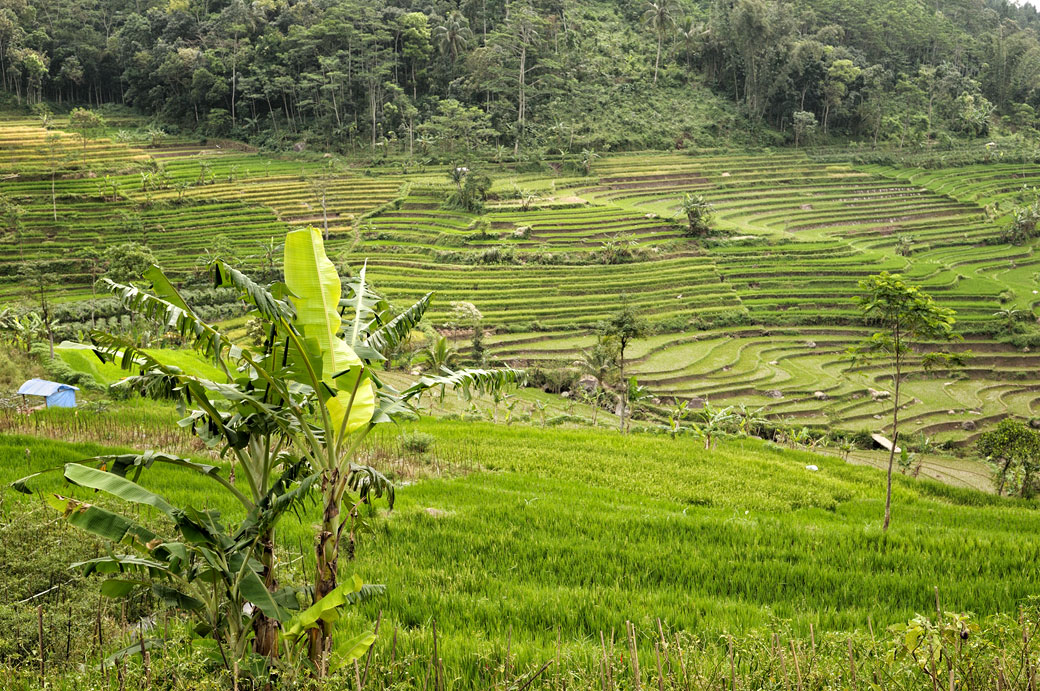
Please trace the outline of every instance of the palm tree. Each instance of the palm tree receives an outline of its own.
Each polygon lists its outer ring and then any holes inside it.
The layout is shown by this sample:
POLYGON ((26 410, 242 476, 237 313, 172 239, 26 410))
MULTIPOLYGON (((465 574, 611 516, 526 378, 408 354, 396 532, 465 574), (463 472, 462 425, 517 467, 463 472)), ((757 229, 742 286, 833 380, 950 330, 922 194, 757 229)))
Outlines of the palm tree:
POLYGON ((714 216, 714 207, 701 195, 695 195, 687 193, 680 202, 680 211, 686 216, 688 224, 688 236, 707 235, 711 230, 711 226, 714 216))
POLYGON ((909 257, 912 253, 912 248, 914 240, 913 235, 903 235, 898 238, 896 251, 900 256, 909 257))
POLYGON ((678 35, 685 54, 687 70, 691 68, 691 57, 696 51, 701 39, 705 32, 703 25, 696 22, 693 17, 686 16, 678 23, 678 35))
POLYGON ((763 425, 769 422, 762 414, 762 408, 758 408, 750 411, 745 404, 741 403, 734 409, 740 432, 746 435, 752 435, 757 436, 763 425))
POLYGON ((583 374, 591 376, 596 381, 597 389, 606 389, 608 380, 613 376, 616 371, 618 363, 618 356, 616 339, 604 336, 600 336, 594 346, 589 349, 581 349, 581 358, 574 363, 583 374))
POLYGON ((1004 323, 1004 329, 1010 332, 1014 330, 1016 323, 1020 318, 1022 311, 1016 307, 1007 307, 999 310, 992 315, 995 317, 999 317, 1004 323))
POLYGON ((618 362, 618 350, 616 339, 600 336, 593 348, 581 350, 581 357, 575 363, 581 373, 592 377, 596 383, 595 389, 589 397, 589 401, 593 406, 593 426, 596 422, 596 415, 603 399, 603 395, 608 389, 608 381, 616 374, 618 362))
POLYGON ((459 53, 467 47, 473 35, 468 25, 468 21, 462 13, 454 9, 446 18, 443 24, 437 26, 434 30, 434 35, 440 50, 451 58, 452 64, 458 57, 459 53))
POLYGON ((699 427, 699 431, 705 441, 705 450, 710 450, 714 447, 716 439, 719 435, 725 432, 736 417, 732 410, 732 406, 724 408, 716 408, 706 400, 700 413, 702 421, 699 427))
POLYGON ((657 34, 657 49, 653 82, 656 85, 658 75, 661 52, 664 37, 673 27, 675 23, 674 15, 676 9, 673 0, 648 0, 647 7, 643 14, 643 23, 657 34))
POLYGON ((284 249, 284 243, 278 242, 275 237, 271 237, 267 240, 254 243, 259 249, 258 253, 250 256, 249 258, 259 260, 261 270, 267 272, 272 272, 276 268, 279 259, 284 249))
POLYGON ((445 336, 437 336, 433 341, 419 352, 417 357, 430 371, 439 372, 446 368, 451 368, 457 366, 460 357, 458 351, 451 345, 445 336))

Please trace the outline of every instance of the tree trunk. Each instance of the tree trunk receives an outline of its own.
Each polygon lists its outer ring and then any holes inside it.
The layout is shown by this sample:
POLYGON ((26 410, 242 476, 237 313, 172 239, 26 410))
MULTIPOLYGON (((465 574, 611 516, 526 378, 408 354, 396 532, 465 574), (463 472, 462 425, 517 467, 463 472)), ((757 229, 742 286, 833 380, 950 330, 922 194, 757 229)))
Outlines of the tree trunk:
POLYGON ((624 347, 620 352, 619 372, 620 376, 620 384, 622 388, 620 397, 621 403, 621 409, 619 418, 619 429, 621 433, 625 433, 625 418, 627 407, 627 402, 628 390, 627 383, 624 376, 624 347))
POLYGON ((900 382, 901 378, 899 329, 895 329, 895 370, 893 424, 893 437, 891 443, 890 454, 887 472, 887 482, 885 511, 883 527, 883 532, 887 532, 890 522, 891 514, 892 478, 894 459, 898 438, 898 419, 900 382))
POLYGON ((232 83, 231 104, 231 114, 233 127, 237 126, 236 113, 237 87, 237 65, 238 43, 238 36, 236 32, 234 39, 234 47, 232 65, 232 83))
POLYGON ((375 151, 376 147, 377 110, 377 101, 376 88, 373 82, 370 89, 371 119, 372 128, 371 139, 372 150, 375 151))
POLYGON ((1012 460, 1010 456, 1006 461, 1003 468, 1000 479, 998 490, 998 496, 1002 496, 1006 481, 1007 476, 1012 460))
POLYGON ((323 218, 323 238, 326 243, 329 239, 329 228, 327 208, 327 194, 325 189, 322 189, 321 203, 323 218))
MULTIPOLYGON (((278 644, 279 624, 277 620, 267 617, 262 611, 257 613, 253 622, 254 640, 254 651, 259 655, 266 657, 276 657, 278 653, 278 644)), ((278 584, 275 577, 274 564, 275 558, 273 532, 269 531, 260 539, 262 571, 261 576, 268 591, 273 593, 277 590, 278 584)))
POLYGON ((519 155, 519 148, 525 120, 525 86, 526 64, 526 43, 524 43, 521 49, 519 64, 518 83, 518 112, 517 131, 514 146, 514 156, 519 155))
POLYGON ((658 37, 657 50, 655 64, 654 75, 653 80, 653 84, 656 85, 657 81, 660 57, 661 53, 663 36, 659 32, 658 37))
POLYGON ((54 349, 54 341, 51 322, 49 313, 49 309, 44 286, 41 284, 40 288, 41 308, 49 342, 50 359, 53 360, 55 356, 54 349))
POLYGON ((92 285, 91 286, 92 290, 91 311, 91 326, 92 330, 96 328, 95 316, 96 312, 96 279, 94 272, 91 272, 92 285))
MULTIPOLYGON (((322 494, 325 501, 322 526, 316 546, 316 563, 313 602, 316 603, 337 587, 337 579, 339 548, 339 519, 340 509, 337 490, 339 482, 339 470, 331 470, 324 475, 322 485, 322 494)), ((323 660, 326 647, 331 645, 331 624, 321 621, 318 628, 309 630, 309 658, 317 669, 320 677, 324 672, 323 660)))
POLYGON ((891 515, 892 479, 896 445, 898 440, 898 432, 894 432, 892 440, 887 471, 887 485, 885 511, 883 527, 883 532, 887 532, 890 523, 891 515))

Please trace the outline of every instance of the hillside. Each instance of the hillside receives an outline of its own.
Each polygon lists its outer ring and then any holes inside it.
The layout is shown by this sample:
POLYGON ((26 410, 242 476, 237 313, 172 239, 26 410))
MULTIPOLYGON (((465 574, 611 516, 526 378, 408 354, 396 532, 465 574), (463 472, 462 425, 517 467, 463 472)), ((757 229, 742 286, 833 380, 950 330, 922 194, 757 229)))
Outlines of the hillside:
MULTIPOLYGON (((360 272, 399 308, 434 289, 427 334, 414 330, 378 377, 399 391, 410 386, 439 333, 469 361, 476 357, 472 326, 459 323, 451 302, 471 301, 481 313, 486 363, 523 365, 533 380, 568 397, 528 388, 463 401, 427 396, 420 422, 382 426, 353 453, 396 485, 393 511, 384 498, 346 508, 341 579, 379 585, 338 616, 336 659, 379 622, 371 657, 327 674, 326 683, 362 688, 654 688, 848 688, 853 678, 890 680, 888 688, 918 689, 931 673, 914 661, 912 636, 935 629, 954 642, 943 648, 964 688, 992 688, 1010 675, 1028 679, 1035 611, 1036 500, 995 496, 987 463, 935 455, 935 444, 966 449, 1005 415, 1030 420, 1038 400, 1033 317, 1036 299, 1035 238, 1014 244, 1005 236, 1040 174, 1033 152, 1012 141, 916 152, 847 148, 611 154, 531 171, 510 163, 476 163, 461 176, 439 165, 357 165, 309 151, 274 156, 235 142, 149 135, 144 120, 126 112, 110 114, 110 129, 81 136, 63 119, 0 118, 5 234, 0 241, 0 295, 8 357, 0 379, 11 390, 29 375, 68 379, 81 385, 79 409, 23 413, 12 398, 0 410, 0 482, 101 454, 154 451, 202 464, 203 475, 141 457, 140 489, 119 496, 145 504, 131 510, 111 496, 46 475, 30 480, 31 497, 4 490, 0 514, 0 586, 10 597, 0 608, 0 669, 15 687, 215 689, 260 688, 270 673, 246 650, 237 675, 188 618, 191 601, 169 600, 168 580, 151 571, 87 577, 68 565, 132 547, 138 534, 173 536, 168 518, 217 511, 222 529, 249 517, 235 494, 218 491, 211 478, 250 492, 239 451, 206 447, 210 429, 171 404, 106 389, 128 372, 84 349, 59 345, 50 361, 45 324, 30 322, 46 308, 57 339, 89 340, 90 324, 151 346, 142 352, 180 373, 231 383, 208 357, 183 350, 185 339, 130 315, 90 285, 97 275, 132 281, 152 258, 167 269, 186 299, 243 343, 258 343, 233 291, 213 288, 209 262, 224 257, 265 283, 281 281, 286 230, 328 224, 328 251, 345 278, 360 272), (963 370, 926 373, 915 355, 905 387, 901 444, 917 455, 894 479, 893 523, 883 530, 885 456, 867 450, 868 432, 888 431, 890 378, 881 364, 852 366, 844 349, 871 332, 854 303, 860 280, 883 269, 901 272, 957 312, 958 349, 974 351, 963 370), (625 436, 613 409, 574 383, 582 350, 594 347, 598 325, 624 302, 654 328, 628 346, 626 371, 652 392, 625 436), (73 506, 65 496, 131 517, 136 527, 116 544, 76 530, 53 512, 73 506), (703 194, 715 210, 712 233, 691 236, 679 206, 687 194, 703 194), (735 412, 714 432, 707 418, 668 419, 684 403, 735 412), (471 180, 487 186, 466 204, 459 200, 471 180)), ((280 521, 271 541, 281 601, 308 598, 315 573, 314 531, 323 519, 315 491, 280 521)), ((312 677, 282 658, 277 688, 304 688, 312 677)), ((157 556, 168 544, 153 538, 143 548, 157 556)))
POLYGON ((569 165, 526 174, 507 164, 483 164, 477 171, 490 177, 490 199, 477 212, 446 207, 454 186, 440 166, 351 168, 333 159, 304 155, 279 157, 171 138, 151 147, 144 132, 135 136, 131 117, 121 138, 78 139, 27 120, 7 119, 0 126, 13 145, 0 153, 0 170, 10 171, 2 193, 15 213, 1 242, 0 295, 26 306, 38 303, 18 269, 30 258, 50 272, 61 338, 81 338, 90 328, 91 310, 104 326, 123 328, 125 318, 111 298, 90 296, 89 281, 107 269, 83 247, 103 248, 128 241, 144 244, 217 316, 235 318, 224 297, 205 288, 205 263, 217 255, 234 256, 264 276, 278 269, 277 240, 287 227, 328 224, 330 249, 347 270, 367 261, 369 277, 390 299, 404 303, 436 290, 430 319, 444 328, 453 301, 468 300, 482 313, 492 356, 549 371, 572 367, 581 350, 594 344, 593 328, 623 300, 645 316, 657 333, 632 344, 632 374, 664 401, 690 399, 757 408, 780 424, 836 428, 852 433, 884 431, 889 403, 870 391, 888 391, 889 376, 880 364, 852 366, 843 351, 869 333, 853 301, 860 279, 883 270, 903 273, 956 312, 959 349, 973 355, 960 371, 911 377, 903 416, 913 434, 954 445, 970 443, 982 429, 1008 414, 1031 419, 1038 399, 1031 310, 1037 303, 1035 240, 1013 245, 1001 236, 1040 175, 1030 152, 1004 143, 930 154, 965 164, 936 169, 928 156, 905 156, 903 164, 879 163, 893 157, 838 149, 730 154, 716 151, 602 156, 591 161, 590 175, 569 165), (715 208, 720 236, 687 238, 677 206, 686 193, 702 194, 715 208), (47 160, 62 159, 52 199, 47 160), (53 134, 63 137, 54 154, 40 149, 53 134))
POLYGON ((874 0, 777 0, 620 2, 616 0, 491 2, 313 0, 246 2, 242 0, 104 0, 86 5, 76 0, 19 0, 6 4, 0 29, 0 88, 14 104, 65 111, 70 105, 127 104, 166 127, 288 149, 301 141, 341 153, 453 158, 456 152, 475 149, 520 161, 535 162, 559 151, 669 149, 716 145, 777 144, 812 138, 908 144, 990 136, 994 131, 1036 135, 1038 108, 1036 9, 999 0, 913 0, 897 3, 874 0))

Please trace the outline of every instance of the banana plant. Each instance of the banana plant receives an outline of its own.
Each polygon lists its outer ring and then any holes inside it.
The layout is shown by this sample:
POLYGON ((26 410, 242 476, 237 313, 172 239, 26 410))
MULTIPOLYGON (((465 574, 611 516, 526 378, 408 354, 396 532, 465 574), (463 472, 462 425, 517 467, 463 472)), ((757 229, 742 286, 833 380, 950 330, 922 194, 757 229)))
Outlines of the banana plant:
MULTIPOLYGON (((319 479, 304 462, 288 463, 266 494, 237 526, 227 526, 217 511, 174 506, 170 501, 135 482, 145 468, 159 461, 219 479, 218 468, 162 454, 98 456, 87 463, 68 463, 62 469, 65 480, 75 486, 104 493, 122 502, 155 510, 169 528, 155 531, 124 514, 71 497, 53 494, 47 502, 63 514, 70 524, 113 543, 106 555, 72 565, 87 575, 94 573, 112 576, 102 583, 102 594, 117 599, 141 589, 150 589, 159 600, 188 614, 195 622, 194 632, 210 641, 218 659, 230 670, 267 664, 265 658, 248 650, 257 617, 283 622, 299 607, 296 588, 270 589, 264 581, 265 566, 255 558, 258 543, 281 516, 296 507, 319 479)), ((162 645, 161 639, 142 640, 108 658, 110 663, 122 656, 162 645)), ((27 482, 36 475, 15 482, 15 488, 27 493, 27 482)))
MULTIPOLYGON (((92 335, 98 356, 139 372, 125 384, 152 395, 172 395, 192 410, 182 423, 235 459, 255 500, 270 477, 279 449, 293 448, 317 476, 322 498, 322 521, 316 537, 316 567, 311 602, 318 603, 338 588, 338 564, 343 530, 352 523, 359 506, 385 496, 392 507, 393 485, 375 469, 356 463, 363 440, 376 425, 416 415, 413 403, 427 391, 453 389, 468 398, 473 392, 488 393, 522 381, 522 372, 510 368, 452 371, 442 367, 399 392, 379 379, 376 368, 420 321, 430 302, 429 294, 399 314, 365 282, 365 268, 344 288, 333 263, 327 258, 319 230, 312 228, 288 232, 284 246, 285 282, 263 287, 220 259, 213 264, 215 285, 235 289, 269 336, 259 349, 238 345, 191 310, 164 274, 155 266, 148 273, 153 292, 108 281, 106 285, 129 311, 148 317, 215 362, 228 381, 206 381, 159 362, 132 342, 106 334, 92 335)), ((319 669, 332 644, 331 623, 321 618, 308 632, 310 661, 319 669)))
POLYGON ((682 423, 691 411, 688 408, 690 401, 685 400, 678 403, 668 415, 668 424, 667 431, 674 440, 683 430, 682 423))
MULTIPOLYGON (((292 392, 287 405, 279 405, 258 392, 253 376, 241 369, 240 349, 215 327, 204 322, 156 266, 144 273, 155 294, 148 293, 138 288, 106 281, 107 287, 117 296, 128 311, 158 321, 166 327, 180 332, 182 338, 210 357, 224 374, 223 381, 212 381, 166 365, 125 338, 97 332, 92 336, 98 356, 141 373, 123 380, 117 386, 136 390, 146 396, 176 400, 183 416, 179 423, 222 457, 230 460, 231 474, 227 481, 216 472, 208 474, 239 501, 247 512, 259 510, 271 490, 278 484, 277 470, 299 460, 286 453, 301 423, 287 411, 292 406, 306 406, 305 395, 292 392), (242 491, 234 483, 236 476, 244 479, 242 491)), ((275 571, 275 526, 273 521, 258 539, 256 559, 263 565, 262 578, 270 592, 278 589, 278 580, 275 571)), ((277 651, 279 622, 262 611, 253 620, 255 653, 272 657, 277 651)), ((270 307, 290 315, 289 307, 282 301, 275 301, 270 307)), ((164 464, 172 462, 160 455, 153 458, 164 464)))
MULTIPOLYGON (((284 330, 288 361, 298 360, 301 366, 292 368, 289 373, 294 382, 313 391, 319 423, 297 442, 307 450, 314 467, 322 473, 323 515, 317 542, 317 558, 314 597, 316 602, 336 588, 342 531, 353 522, 359 505, 367 500, 374 487, 377 497, 383 488, 352 471, 359 446, 376 425, 415 414, 411 402, 430 389, 455 389, 467 397, 474 391, 491 393, 520 380, 521 373, 513 369, 451 371, 444 367, 400 392, 380 381, 373 367, 418 324, 430 301, 430 294, 394 318, 388 304, 367 285, 365 267, 349 285, 345 297, 334 265, 326 256, 320 232, 312 228, 288 233, 285 245, 285 280, 295 312, 294 321, 284 330), (303 338, 295 339, 291 331, 297 330, 303 338), (351 491, 356 498, 346 499, 351 491), (343 517, 344 505, 350 508, 343 517)), ((331 628, 324 622, 310 632, 310 658, 316 664, 331 644, 331 628)), ((348 534, 352 551, 352 531, 348 534)))
POLYGON ((699 414, 701 421, 697 428, 705 443, 705 450, 713 449, 717 438, 727 430, 736 417, 732 410, 732 406, 723 408, 717 408, 705 400, 699 414))

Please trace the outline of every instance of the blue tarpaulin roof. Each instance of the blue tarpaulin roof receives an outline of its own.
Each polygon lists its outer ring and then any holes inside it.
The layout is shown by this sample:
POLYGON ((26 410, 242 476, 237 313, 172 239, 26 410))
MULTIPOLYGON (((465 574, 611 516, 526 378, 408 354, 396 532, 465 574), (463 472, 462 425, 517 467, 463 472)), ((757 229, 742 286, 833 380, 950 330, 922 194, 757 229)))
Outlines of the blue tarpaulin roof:
POLYGON ((21 395, 30 395, 48 397, 57 392, 69 390, 77 391, 79 387, 40 379, 32 379, 25 382, 19 389, 17 393, 21 395))

